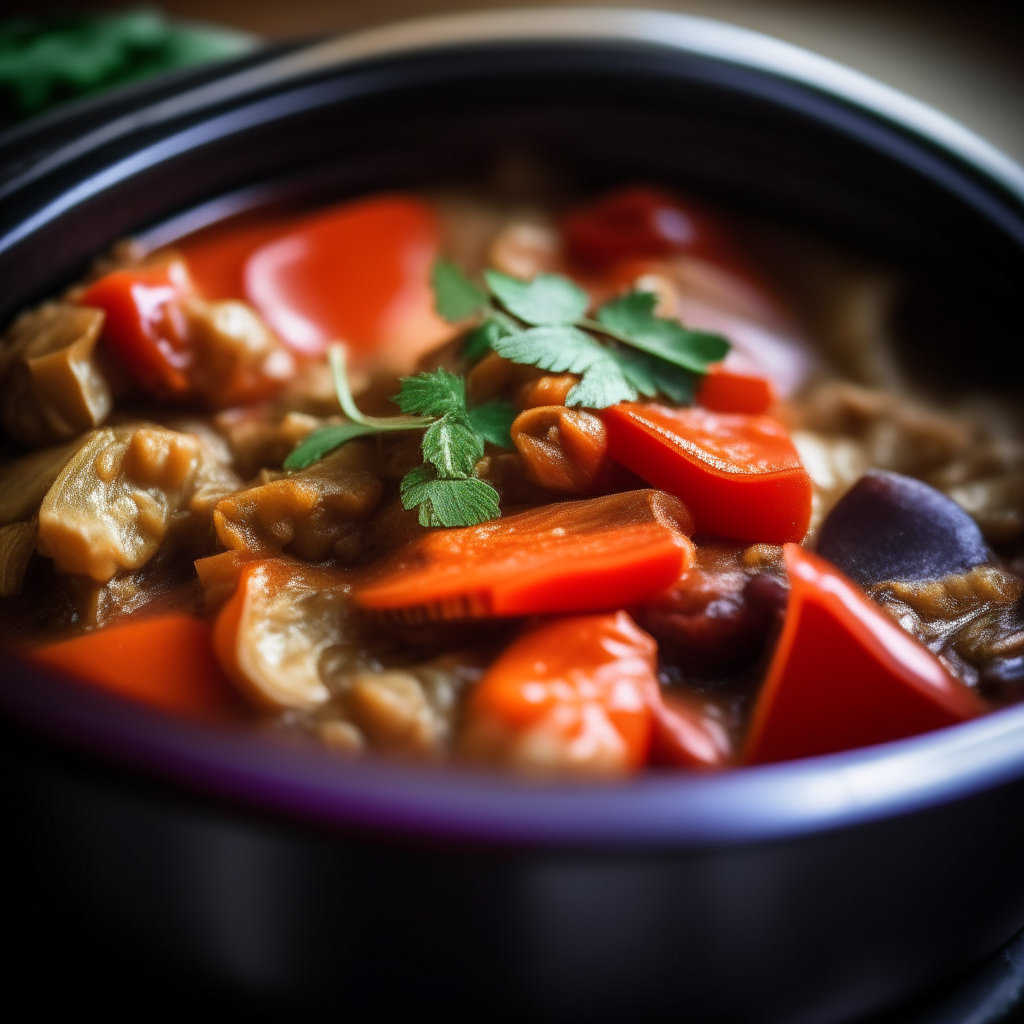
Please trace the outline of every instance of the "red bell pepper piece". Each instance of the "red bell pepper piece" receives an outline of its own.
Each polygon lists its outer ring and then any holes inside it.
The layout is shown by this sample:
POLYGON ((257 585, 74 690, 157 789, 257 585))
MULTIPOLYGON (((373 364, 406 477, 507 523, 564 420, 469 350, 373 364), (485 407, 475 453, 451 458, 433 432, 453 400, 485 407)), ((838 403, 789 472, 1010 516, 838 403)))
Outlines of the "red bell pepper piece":
POLYGON ((792 543, 784 549, 791 590, 784 627, 753 714, 743 758, 746 763, 765 763, 829 753, 899 739, 970 719, 984 712, 984 704, 976 694, 950 674, 936 657, 895 623, 830 564, 792 543))
POLYGON ((569 256, 579 265, 596 270, 605 269, 622 260, 634 258, 659 258, 682 252, 706 255, 724 254, 727 247, 720 230, 706 214, 660 190, 641 186, 621 190, 567 216, 562 226, 569 256))
POLYGON ((394 559, 354 590, 355 601, 366 610, 396 613, 411 619, 509 616, 606 610, 644 600, 671 585, 692 562, 694 549, 688 537, 693 525, 686 508, 677 499, 654 490, 641 490, 543 506, 472 527, 431 531, 398 552, 394 559))
POLYGON ((91 284, 79 301, 84 305, 102 309, 105 314, 102 338, 140 386, 156 395, 169 398, 184 395, 189 389, 188 370, 192 360, 183 325, 176 316, 176 302, 192 294, 194 290, 186 265, 179 259, 175 259, 156 267, 114 271, 91 284))
POLYGON ((615 775, 633 773, 647 762, 654 720, 648 694, 657 687, 655 642, 622 611, 607 614, 559 619, 530 630, 503 652, 471 694, 466 710, 464 748, 469 757, 529 770, 615 775))
POLYGON ((714 365, 703 379, 696 396, 699 405, 712 411, 726 413, 744 413, 754 415, 766 414, 776 400, 774 389, 770 381, 764 377, 739 373, 714 365))
POLYGON ((609 456, 651 484, 679 497, 693 514, 697 532, 743 540, 779 544, 803 539, 811 517, 812 484, 784 427, 771 417, 742 414, 721 414, 698 408, 675 409, 653 404, 622 403, 600 413, 608 430, 609 456))
POLYGON ((29 651, 27 658, 35 664, 62 672, 117 694, 169 712, 200 719, 238 717, 242 706, 232 686, 220 668, 214 655, 211 630, 208 623, 184 614, 169 614, 113 626, 29 651))
POLYGON ((386 345, 428 347, 452 332, 436 315, 429 274, 440 245, 440 225, 432 208, 417 198, 402 196, 384 196, 347 203, 305 219, 288 232, 254 250, 245 266, 246 296, 287 344, 300 353, 320 356, 332 341, 342 340, 355 355, 386 345))

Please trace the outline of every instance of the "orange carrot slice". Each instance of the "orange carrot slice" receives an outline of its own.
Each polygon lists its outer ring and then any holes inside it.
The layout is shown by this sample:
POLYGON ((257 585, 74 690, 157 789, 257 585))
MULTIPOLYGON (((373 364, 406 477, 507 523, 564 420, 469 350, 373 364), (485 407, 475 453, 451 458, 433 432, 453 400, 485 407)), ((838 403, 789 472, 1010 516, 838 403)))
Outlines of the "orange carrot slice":
POLYGON ((193 718, 214 719, 237 716, 242 705, 214 657, 210 626, 206 622, 184 614, 169 614, 112 626, 74 638, 34 649, 29 653, 29 660, 37 665, 62 672, 117 694, 169 712, 193 718))
POLYGON ((685 506, 672 496, 653 490, 641 490, 541 507, 468 528, 435 530, 412 542, 354 591, 355 602, 366 610, 395 613, 406 619, 480 617, 605 610, 642 600, 670 586, 693 560, 692 521, 685 506))

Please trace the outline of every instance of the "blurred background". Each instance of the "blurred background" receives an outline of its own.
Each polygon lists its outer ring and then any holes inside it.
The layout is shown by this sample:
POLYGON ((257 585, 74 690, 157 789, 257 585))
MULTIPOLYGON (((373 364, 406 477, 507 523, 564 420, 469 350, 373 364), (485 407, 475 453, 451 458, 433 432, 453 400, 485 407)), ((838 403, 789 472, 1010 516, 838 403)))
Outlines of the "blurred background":
MULTIPOLYGON (((100 4, 18 0, 0 4, 0 101, 4 123, 25 119, 55 101, 179 66, 234 54, 254 45, 342 32, 410 17, 490 7, 534 7, 546 5, 502 0, 167 0, 156 6, 111 2, 100 4)), ((606 6, 642 6, 707 16, 759 30, 822 53, 921 98, 958 119, 1018 160, 1024 162, 1024 29, 1024 20, 1011 5, 981 2, 894 0, 882 2, 835 0, 652 0, 638 5, 620 2, 606 6)))

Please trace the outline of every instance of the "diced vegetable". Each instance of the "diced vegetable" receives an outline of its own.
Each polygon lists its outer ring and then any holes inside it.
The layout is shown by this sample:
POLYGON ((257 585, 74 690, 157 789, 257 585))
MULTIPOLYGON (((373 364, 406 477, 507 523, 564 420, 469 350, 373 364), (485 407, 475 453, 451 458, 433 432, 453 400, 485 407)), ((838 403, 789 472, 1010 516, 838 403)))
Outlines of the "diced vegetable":
POLYGON ((651 484, 679 497, 693 514, 697 532, 750 541, 779 544, 802 539, 811 518, 812 484, 783 425, 768 417, 739 414, 720 414, 697 408, 674 409, 663 406, 623 403, 600 413, 608 429, 609 452, 612 458, 651 484))
POLYGON ((191 355, 186 336, 186 327, 178 303, 195 292, 185 264, 181 259, 172 259, 162 265, 114 271, 92 284, 81 297, 81 304, 101 309, 105 315, 102 338, 140 386, 160 397, 181 396, 189 390, 187 371, 191 362, 191 355))
POLYGON ((982 701, 962 683, 953 677, 936 657, 873 604, 829 564, 791 543, 784 550, 792 589, 783 630, 756 705, 743 757, 746 763, 763 763, 824 754, 902 738, 973 718, 986 710, 982 701))
POLYGON ((668 694, 656 683, 650 687, 648 696, 653 715, 652 741, 650 759, 652 764, 668 767, 698 769, 720 769, 728 766, 734 757, 731 739, 724 725, 715 716, 710 706, 696 698, 668 694))
POLYGON ((410 619, 502 616, 605 610, 645 599, 672 584, 692 561, 691 520, 685 505, 669 495, 653 490, 639 490, 585 500, 548 505, 469 528, 433 531, 403 548, 381 571, 356 588, 355 601, 366 610, 395 613, 410 619))
POLYGON ((173 713, 200 718, 224 718, 237 714, 241 706, 230 684, 215 661, 209 624, 187 615, 172 614, 116 625, 54 644, 33 649, 28 656, 36 664, 65 673, 120 695, 173 713))
POLYGON ((355 357, 387 346, 389 359, 399 353, 411 360, 453 332, 434 312, 429 276, 439 246, 439 227, 434 210, 418 199, 397 195, 360 200, 318 213, 302 222, 287 234, 258 248, 247 261, 245 272, 246 295, 276 331, 296 352, 321 355, 332 341, 342 340, 355 357))
POLYGON ((757 415, 767 413, 777 399, 770 381, 764 377, 733 372, 721 366, 714 366, 704 377, 696 397, 701 406, 712 411, 726 413, 743 413, 757 415))
POLYGON ((188 518, 189 504, 207 472, 219 472, 199 436, 138 423, 93 431, 64 466, 43 499, 39 514, 39 552, 53 559, 62 572, 85 575, 102 584, 120 572, 141 568, 155 553, 171 528, 188 518))
POLYGON ((463 750, 470 758, 530 772, 611 776, 633 773, 647 761, 653 725, 649 694, 657 687, 655 643, 622 610, 614 613, 556 620, 528 631, 499 657, 470 696, 467 707, 463 750))
POLYGON ((234 493, 219 502, 214 511, 214 523, 219 540, 225 547, 242 552, 275 554, 286 548, 290 555, 316 561, 334 555, 351 562, 354 523, 376 509, 383 490, 381 480, 370 471, 375 457, 373 446, 353 441, 305 470, 234 493))
POLYGON ((284 558, 255 561, 242 565, 237 590, 219 614, 213 631, 217 660, 241 693, 258 706, 272 710, 313 708, 329 700, 330 692, 321 673, 321 659, 327 652, 351 662, 353 672, 374 666, 361 660, 353 641, 348 575, 340 571, 310 567, 284 558))
POLYGON ((536 484, 553 490, 574 493, 591 493, 609 467, 606 430, 601 419, 592 413, 578 409, 568 409, 561 405, 533 407, 521 413, 513 422, 511 432, 512 440, 524 462, 527 474, 536 484))
POLYGON ((64 302, 51 302, 20 316, 0 342, 0 405, 5 430, 18 440, 37 445, 67 440, 100 425, 110 413, 113 400, 110 388, 94 353, 104 319, 103 311, 64 302))
POLYGON ((817 552, 862 586, 893 580, 908 581, 937 580, 945 576, 961 573, 990 560, 991 554, 977 523, 952 499, 919 480, 891 472, 873 470, 864 475, 832 509, 821 526, 817 544, 817 552))
POLYGON ((634 187, 618 191, 570 215, 562 224, 569 256, 586 268, 603 269, 623 259, 643 257, 662 257, 681 252, 709 253, 722 248, 720 233, 705 215, 668 194, 650 187, 634 187))

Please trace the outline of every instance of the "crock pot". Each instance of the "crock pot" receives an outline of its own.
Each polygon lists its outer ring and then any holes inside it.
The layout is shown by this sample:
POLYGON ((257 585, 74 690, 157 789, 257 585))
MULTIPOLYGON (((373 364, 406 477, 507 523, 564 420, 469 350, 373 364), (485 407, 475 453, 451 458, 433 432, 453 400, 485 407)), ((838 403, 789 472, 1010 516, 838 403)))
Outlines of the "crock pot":
MULTIPOLYGON (((508 778, 340 759, 262 736, 175 720, 4 658, 0 670, 8 902, 21 934, 18 974, 51 978, 56 959, 96 1000, 131 991, 152 1010, 174 1005, 176 984, 209 994, 210 1004, 295 1020, 406 1013, 499 1019, 844 1022, 899 1003, 979 961, 1024 925, 1024 705, 928 735, 847 753, 714 775, 652 773, 620 785, 525 784, 508 778)), ((924 105, 821 57, 746 30, 683 15, 622 10, 544 9, 448 16, 375 29, 180 77, 171 89, 119 92, 0 138, 0 319, 65 286, 110 242, 133 233, 158 244, 215 219, 285 197, 325 198, 479 178, 502 152, 537 152, 585 191, 640 178, 679 188, 754 216, 769 217, 902 266, 926 307, 930 295, 975 312, 986 333, 987 359, 964 359, 954 331, 937 332, 924 355, 962 386, 1017 387, 1020 377, 1014 341, 1024 275, 1024 171, 969 131, 924 105)), ((33 989, 41 1002, 85 996, 45 984, 33 989)))

